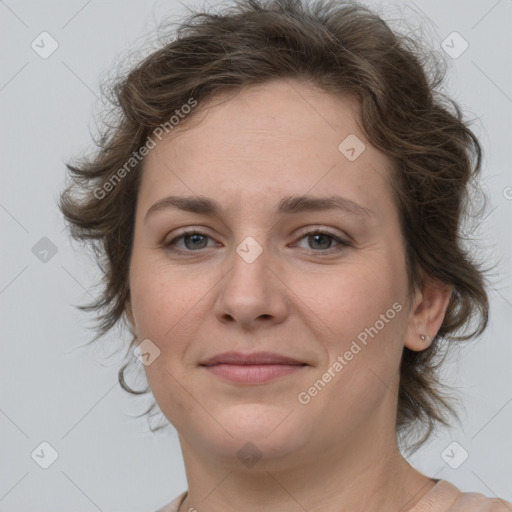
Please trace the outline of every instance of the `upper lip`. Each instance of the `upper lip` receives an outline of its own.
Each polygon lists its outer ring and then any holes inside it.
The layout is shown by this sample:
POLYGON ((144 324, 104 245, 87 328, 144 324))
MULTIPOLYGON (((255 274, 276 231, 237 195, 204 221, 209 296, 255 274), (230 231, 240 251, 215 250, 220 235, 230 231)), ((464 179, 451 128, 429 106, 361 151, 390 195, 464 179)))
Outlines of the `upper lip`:
POLYGON ((206 366, 210 366, 218 364, 252 365, 275 364, 304 365, 307 364, 290 357, 275 353, 267 352, 239 353, 241 352, 223 352, 201 362, 200 365, 206 366))

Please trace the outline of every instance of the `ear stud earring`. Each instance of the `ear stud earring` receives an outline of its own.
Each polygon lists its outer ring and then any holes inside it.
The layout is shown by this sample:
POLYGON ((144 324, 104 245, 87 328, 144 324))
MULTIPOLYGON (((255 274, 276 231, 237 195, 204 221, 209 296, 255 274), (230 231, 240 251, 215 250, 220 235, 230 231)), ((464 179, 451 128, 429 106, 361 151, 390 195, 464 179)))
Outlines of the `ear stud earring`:
POLYGON ((427 335, 420 335, 421 340, 424 341, 428 338, 429 342, 430 341, 433 339, 431 338, 427 335))

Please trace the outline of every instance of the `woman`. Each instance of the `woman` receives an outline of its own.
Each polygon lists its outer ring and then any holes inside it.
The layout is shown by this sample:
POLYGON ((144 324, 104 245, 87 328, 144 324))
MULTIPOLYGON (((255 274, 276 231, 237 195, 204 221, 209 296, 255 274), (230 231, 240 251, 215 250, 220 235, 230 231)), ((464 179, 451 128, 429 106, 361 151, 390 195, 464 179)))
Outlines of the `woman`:
MULTIPOLYGON (((421 64, 421 47, 391 31, 379 17, 357 3, 244 0, 219 15, 200 14, 187 20, 178 31, 178 38, 151 54, 114 87, 121 115, 102 138, 100 152, 86 162, 67 166, 76 180, 62 195, 60 206, 76 239, 100 241, 104 250, 105 291, 102 302, 88 309, 106 308, 97 339, 123 318, 134 336, 130 346, 143 366, 157 404, 179 434, 189 489, 159 511, 391 511, 512 511, 511 503, 474 493, 462 493, 448 481, 430 478, 408 464, 399 449, 415 450, 428 439, 436 423, 448 424, 447 414, 454 412, 439 383, 435 367, 444 339, 452 344, 481 334, 487 325, 488 301, 482 269, 461 248, 459 235, 469 182, 479 174, 481 151, 479 142, 463 120, 457 107, 435 90, 443 75, 439 64, 429 76, 421 64), (474 314, 480 319, 475 331, 459 334, 474 314)), ((136 394, 124 381, 124 365, 119 376, 122 387, 136 394)))

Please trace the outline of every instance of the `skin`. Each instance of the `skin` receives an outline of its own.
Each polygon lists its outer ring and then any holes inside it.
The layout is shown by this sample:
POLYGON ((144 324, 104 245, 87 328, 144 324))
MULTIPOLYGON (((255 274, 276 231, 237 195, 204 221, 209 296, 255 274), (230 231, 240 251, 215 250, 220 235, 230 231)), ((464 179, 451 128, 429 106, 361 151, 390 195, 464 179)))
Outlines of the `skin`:
POLYGON ((431 281, 408 303, 406 299, 407 277, 398 213, 387 178, 391 162, 371 145, 357 124, 358 104, 354 99, 334 97, 304 82, 277 80, 231 93, 222 93, 199 106, 193 124, 183 123, 163 138, 147 156, 139 192, 130 273, 131 300, 127 312, 140 341, 150 339, 161 353, 144 371, 160 409, 178 431, 190 493, 180 510, 223 511, 407 511, 432 488, 435 482, 410 466, 399 453, 394 432, 402 348, 425 350, 430 340, 421 341, 420 334, 435 336, 442 322, 450 296, 450 288, 431 281), (285 354, 309 364, 297 372, 260 385, 238 385, 221 380, 198 363, 223 351, 261 351, 285 354), (373 325, 396 302, 404 307, 306 406, 298 402, 297 394, 311 387, 364 330, 373 325), (321 198, 334 193, 350 199, 374 212, 367 218, 337 209, 280 216, 274 210, 282 197, 306 194, 321 198), (144 218, 153 203, 168 195, 209 197, 220 202, 224 211, 219 218, 170 208, 144 218), (337 147, 350 134, 355 134, 367 148, 352 162, 337 147), (248 235, 257 241, 263 252, 250 264, 235 251, 248 235), (236 454, 250 440, 263 456, 252 468, 243 464, 236 454), (185 227, 198 229, 206 237, 178 239, 176 248, 186 251, 182 256, 163 246, 174 239, 185 227), (352 242, 347 246, 303 234, 318 228, 352 242))

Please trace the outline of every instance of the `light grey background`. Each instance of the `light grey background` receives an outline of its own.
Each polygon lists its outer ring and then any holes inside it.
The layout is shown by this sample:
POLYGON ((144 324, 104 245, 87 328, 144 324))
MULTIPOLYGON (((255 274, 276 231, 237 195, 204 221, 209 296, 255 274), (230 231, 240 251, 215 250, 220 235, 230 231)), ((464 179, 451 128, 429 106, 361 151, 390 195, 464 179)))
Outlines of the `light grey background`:
MULTIPOLYGON (((99 275, 90 258, 70 242, 55 201, 64 185, 65 162, 91 146, 90 130, 95 133, 94 114, 100 110, 99 81, 114 70, 119 58, 140 47, 164 15, 179 19, 186 9, 175 1, 28 1, 0 0, 0 31, 3 51, 0 78, 2 188, 0 194, 1 249, 0 310, 2 318, 0 372, 0 511, 153 511, 187 488, 178 440, 173 427, 152 435, 145 419, 135 419, 150 402, 126 394, 117 383, 117 371, 122 361, 119 356, 108 356, 129 339, 127 334, 115 331, 94 348, 79 348, 92 338, 91 317, 74 309, 73 304, 88 304, 99 291, 92 286, 99 275), (49 32, 60 46, 51 56, 44 60, 30 46, 43 30, 49 32), (40 468, 30 455, 44 440, 58 451, 58 459, 47 469, 40 468), (58 252, 44 264, 31 250, 45 236, 56 246, 58 252)), ((410 459, 411 464, 432 477, 447 479, 464 491, 473 491, 512 500, 512 342, 510 331, 512 310, 511 257, 512 173, 511 169, 512 55, 512 0, 437 1, 418 0, 387 3, 368 2, 390 20, 406 17, 413 26, 421 27, 436 47, 455 30, 470 44, 459 58, 452 58, 447 91, 460 103, 467 116, 475 119, 474 129, 483 144, 485 154, 482 186, 490 199, 489 214, 479 231, 483 257, 500 260, 491 294, 490 327, 478 342, 472 342, 445 367, 446 382, 458 388, 465 405, 462 427, 438 433, 433 441, 410 459), (455 440, 469 453, 469 458, 457 469, 452 469, 440 455, 455 440)), ((188 7, 205 6, 207 2, 185 2, 188 7)))

